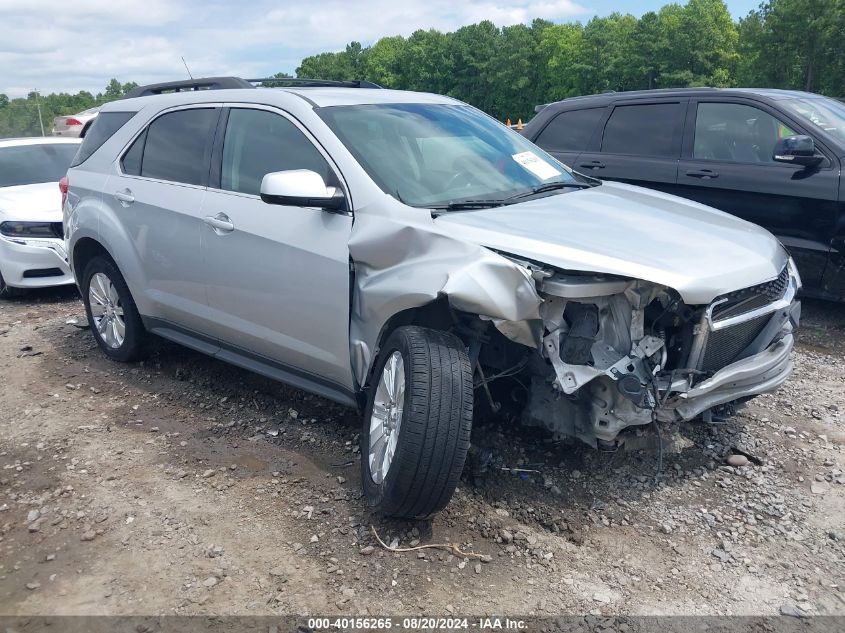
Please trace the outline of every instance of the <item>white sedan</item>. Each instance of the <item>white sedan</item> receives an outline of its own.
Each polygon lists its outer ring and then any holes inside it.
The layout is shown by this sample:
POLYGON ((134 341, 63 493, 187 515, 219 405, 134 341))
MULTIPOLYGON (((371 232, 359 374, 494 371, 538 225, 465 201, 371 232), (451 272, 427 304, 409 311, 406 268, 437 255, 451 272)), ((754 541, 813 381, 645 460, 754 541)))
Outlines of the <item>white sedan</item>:
POLYGON ((98 115, 101 106, 96 106, 74 115, 60 116, 54 118, 51 134, 54 136, 79 137, 86 124, 98 115))
POLYGON ((75 138, 38 138, 0 139, 0 297, 9 297, 20 289, 53 286, 75 283, 69 269, 63 238, 62 211, 62 194, 59 187, 59 180, 64 177, 81 141, 75 138))

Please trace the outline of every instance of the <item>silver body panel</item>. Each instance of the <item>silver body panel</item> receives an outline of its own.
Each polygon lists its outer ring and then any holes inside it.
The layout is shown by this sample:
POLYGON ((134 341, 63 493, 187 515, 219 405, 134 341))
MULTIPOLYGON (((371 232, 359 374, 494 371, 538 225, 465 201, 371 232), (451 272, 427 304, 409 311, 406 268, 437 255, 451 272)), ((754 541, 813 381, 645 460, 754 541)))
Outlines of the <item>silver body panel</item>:
MULTIPOLYGON (((718 296, 776 278, 788 259, 783 247, 765 230, 711 208, 650 190, 615 183, 498 208, 433 216, 427 210, 407 206, 382 191, 315 112, 316 107, 369 103, 459 103, 446 97, 386 90, 304 88, 194 92, 129 99, 106 105, 103 110, 139 112, 83 164, 70 170, 72 193, 65 211, 70 253, 82 239, 95 239, 117 262, 142 314, 163 334, 236 363, 279 376, 306 376, 297 385, 309 387, 309 379, 331 385, 329 395, 344 402, 365 387, 386 325, 397 314, 445 298, 453 309, 490 321, 511 340, 547 355, 538 327, 560 328, 566 302, 592 300, 583 293, 612 289, 612 297, 594 298, 625 312, 630 335, 615 336, 623 357, 659 354, 661 346, 636 336, 637 293, 648 293, 651 299, 671 288, 689 305, 706 306, 718 296), (339 173, 350 213, 332 213, 310 208, 270 205, 253 196, 122 175, 118 157, 153 118, 166 109, 193 104, 248 105, 274 110, 295 121, 339 173), (580 288, 581 296, 553 297, 539 285, 533 265, 546 266, 564 277, 573 272, 620 276, 625 283, 598 283, 580 288), (222 232, 203 220, 224 213, 235 228, 222 232), (126 206, 113 195, 130 189, 136 201, 126 206)), ((746 362, 742 385, 696 383, 677 390, 664 418, 692 417, 710 406, 777 387, 792 367, 782 359, 774 370, 762 356, 757 364, 746 362)), ((609 373, 592 369, 576 381, 576 390, 609 373)), ((789 317, 779 316, 777 331, 789 330, 789 317)), ((634 415, 620 426, 644 423, 634 415)))

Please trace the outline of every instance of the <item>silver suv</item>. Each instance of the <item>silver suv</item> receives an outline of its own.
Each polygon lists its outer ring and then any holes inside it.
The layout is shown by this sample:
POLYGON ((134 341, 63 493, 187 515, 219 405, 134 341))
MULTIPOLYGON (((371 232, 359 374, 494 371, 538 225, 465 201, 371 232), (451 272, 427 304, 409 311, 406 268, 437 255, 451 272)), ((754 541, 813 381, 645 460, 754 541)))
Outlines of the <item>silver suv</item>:
POLYGON ((708 207, 651 190, 599 181, 575 173, 515 132, 471 106, 443 96, 362 87, 357 82, 292 82, 290 87, 257 89, 242 79, 216 79, 214 85, 186 83, 140 89, 139 96, 106 105, 87 134, 72 167, 64 213, 68 253, 96 341, 108 357, 127 362, 144 354, 148 334, 155 334, 363 411, 362 480, 366 497, 379 512, 402 517, 428 517, 448 504, 465 462, 474 410, 497 414, 611 451, 623 445, 636 429, 725 414, 750 397, 776 389, 792 371, 793 330, 799 320, 798 274, 782 246, 765 230, 708 207))

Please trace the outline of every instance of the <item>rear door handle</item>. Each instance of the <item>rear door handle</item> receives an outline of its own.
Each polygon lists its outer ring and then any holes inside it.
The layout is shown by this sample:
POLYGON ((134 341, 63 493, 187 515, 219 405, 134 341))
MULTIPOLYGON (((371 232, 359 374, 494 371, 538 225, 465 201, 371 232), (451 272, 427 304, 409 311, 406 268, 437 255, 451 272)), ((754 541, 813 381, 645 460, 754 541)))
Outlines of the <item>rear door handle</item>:
POLYGON ((120 202, 123 206, 127 206, 135 201, 135 198, 130 189, 125 189, 114 193, 114 198, 120 202))
POLYGON ((589 162, 580 164, 581 167, 595 169, 600 169, 605 168, 605 164, 600 161, 593 161, 589 162))
POLYGON ((225 213, 219 213, 214 216, 206 216, 203 221, 209 226, 213 228, 216 233, 220 234, 232 232, 234 229, 234 225, 225 213))
POLYGON ((687 176, 696 178, 705 179, 717 178, 719 176, 718 172, 708 169, 704 169, 700 170, 691 170, 686 172, 687 176))

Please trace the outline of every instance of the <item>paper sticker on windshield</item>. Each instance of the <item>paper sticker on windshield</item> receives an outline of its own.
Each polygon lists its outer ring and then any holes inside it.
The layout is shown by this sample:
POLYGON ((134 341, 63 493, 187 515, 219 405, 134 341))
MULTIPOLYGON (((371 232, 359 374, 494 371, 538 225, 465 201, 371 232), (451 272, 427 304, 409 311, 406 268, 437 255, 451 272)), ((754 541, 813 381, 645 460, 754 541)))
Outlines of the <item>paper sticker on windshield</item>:
POLYGON ((543 160, 537 155, 531 151, 528 151, 512 155, 512 159, 540 178, 544 180, 558 176, 562 173, 543 160))

